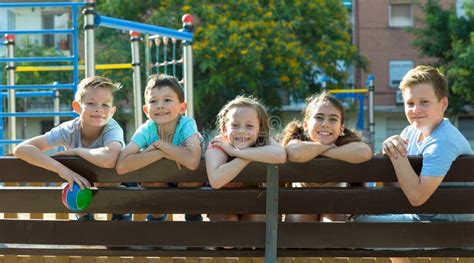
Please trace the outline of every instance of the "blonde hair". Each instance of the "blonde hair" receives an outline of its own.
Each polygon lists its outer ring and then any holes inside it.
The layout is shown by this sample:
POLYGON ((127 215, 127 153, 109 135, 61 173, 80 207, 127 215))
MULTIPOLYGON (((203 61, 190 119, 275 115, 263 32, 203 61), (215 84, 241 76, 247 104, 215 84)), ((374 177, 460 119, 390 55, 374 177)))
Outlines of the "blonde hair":
MULTIPOLYGON (((345 117, 344 114, 344 108, 342 104, 338 99, 329 94, 329 92, 325 91, 321 93, 313 95, 306 99, 307 106, 304 110, 304 119, 305 121, 312 117, 314 109, 318 106, 322 104, 329 103, 335 107, 340 114, 341 118, 341 125, 344 124, 345 117)), ((288 144, 289 141, 296 139, 303 141, 310 141, 309 137, 304 130, 302 121, 291 121, 285 128, 282 133, 282 138, 281 142, 284 146, 288 144)), ((344 127, 344 130, 340 137, 336 140, 335 144, 338 146, 346 144, 353 142, 360 142, 361 138, 358 134, 344 127)))
POLYGON ((112 94, 119 90, 122 86, 118 83, 113 83, 110 79, 100 76, 94 76, 83 79, 80 83, 79 82, 75 95, 75 100, 79 102, 81 102, 85 95, 88 90, 99 87, 109 89, 112 93, 112 94))
POLYGON ((153 74, 148 77, 147 85, 144 92, 144 96, 146 99, 152 89, 156 88, 160 89, 164 87, 168 87, 174 91, 176 93, 180 103, 183 103, 185 99, 184 98, 184 92, 182 86, 181 86, 176 78, 172 76, 164 74, 153 74))
POLYGON ((438 101, 445 97, 448 97, 448 87, 446 79, 442 73, 437 69, 430 66, 420 65, 410 70, 403 78, 400 84, 399 88, 404 92, 408 88, 410 88, 418 84, 424 83, 431 84, 438 101))
POLYGON ((270 135, 270 129, 268 121, 268 115, 264 106, 256 99, 252 97, 248 96, 243 96, 241 95, 230 101, 220 110, 217 116, 216 125, 218 127, 220 134, 224 133, 227 119, 227 115, 229 111, 235 108, 241 108, 246 107, 254 109, 257 113, 258 118, 259 122, 259 132, 256 143, 256 146, 261 146, 268 145, 270 141, 269 137, 270 135))

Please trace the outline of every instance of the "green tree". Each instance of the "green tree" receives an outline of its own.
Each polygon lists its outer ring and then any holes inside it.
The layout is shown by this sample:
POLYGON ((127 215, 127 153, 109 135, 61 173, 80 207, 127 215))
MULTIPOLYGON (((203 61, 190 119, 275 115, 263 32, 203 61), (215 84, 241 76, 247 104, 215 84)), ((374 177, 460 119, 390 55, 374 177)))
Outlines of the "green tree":
POLYGON ((365 65, 363 61, 357 54, 355 47, 351 45, 350 28, 347 11, 343 6, 341 1, 330 0, 310 1, 272 1, 238 0, 224 2, 220 1, 181 1, 177 0, 161 1, 148 0, 141 2, 127 0, 119 1, 101 1, 98 7, 99 11, 110 16, 173 28, 181 28, 181 14, 190 13, 198 18, 193 47, 195 67, 194 69, 196 118, 201 127, 212 127, 216 113, 227 101, 242 93, 254 95, 262 99, 270 109, 277 110, 283 103, 281 94, 289 94, 300 98, 318 90, 320 86, 314 85, 315 75, 323 73, 343 86, 348 74, 345 69, 338 68, 338 63, 365 65))
POLYGON ((449 81, 450 92, 453 96, 450 97, 451 111, 455 114, 463 110, 464 106, 474 102, 474 33, 474 17, 473 15, 474 7, 473 3, 467 3, 464 5, 466 16, 457 16, 456 11, 453 6, 449 9, 443 9, 438 0, 429 0, 425 5, 420 5, 424 12, 425 16, 422 27, 410 30, 416 37, 412 44, 419 49, 420 55, 435 58, 434 65, 441 68, 445 73, 449 81))

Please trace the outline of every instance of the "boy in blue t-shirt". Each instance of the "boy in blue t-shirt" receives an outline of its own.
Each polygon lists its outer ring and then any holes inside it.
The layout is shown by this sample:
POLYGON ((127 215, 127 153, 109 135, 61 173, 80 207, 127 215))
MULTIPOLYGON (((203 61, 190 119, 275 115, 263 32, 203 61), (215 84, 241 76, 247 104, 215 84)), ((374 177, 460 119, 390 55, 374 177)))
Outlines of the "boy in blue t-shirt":
MULTIPOLYGON (((17 146, 14 151, 15 156, 29 163, 54 172, 64 179, 71 185, 76 182, 82 189, 91 187, 90 182, 85 178, 44 153, 46 151, 61 146, 66 150, 54 155, 78 156, 97 166, 105 168, 113 168, 124 145, 123 130, 116 121, 112 118, 116 110, 113 101, 113 93, 119 89, 119 85, 106 78, 99 76, 94 76, 82 80, 79 84, 72 104, 73 110, 80 116, 72 120, 62 123, 45 134, 26 140, 17 146)), ((92 214, 78 216, 78 220, 92 220, 92 214)), ((101 187, 105 184, 96 184, 101 187)))
MULTIPOLYGON (((385 140, 383 144, 383 154, 389 157, 392 162, 400 187, 412 206, 421 206, 428 200, 438 187, 451 184, 442 182, 453 162, 458 156, 465 154, 472 154, 471 146, 464 136, 451 124, 449 120, 444 118, 444 114, 448 106, 448 88, 446 79, 437 69, 429 66, 417 66, 406 74, 400 84, 404 100, 405 113, 410 125, 403 130, 400 135, 395 135, 385 140), (421 155, 423 159, 420 175, 415 172, 408 159, 408 155, 421 155)), ((387 215, 357 215, 354 220, 360 222, 400 222, 423 221, 474 221, 474 214, 391 214, 387 215)), ((391 258, 392 263, 410 262, 404 258, 391 258)), ((460 184, 468 186, 465 182, 460 184)))
MULTIPOLYGON (((448 89, 446 79, 437 69, 429 66, 419 66, 407 72, 400 85, 403 95, 405 107, 405 113, 410 125, 403 130, 401 134, 390 137, 383 144, 383 153, 390 158, 395 170, 401 188, 413 206, 419 206, 425 203, 440 185, 447 185, 442 182, 452 163, 459 156, 465 154, 472 154, 471 146, 464 136, 443 116, 448 106, 448 89), (415 173, 408 160, 407 155, 423 155, 422 169, 419 176, 415 173)), ((429 215, 421 214, 416 216, 421 220, 455 221, 474 220, 473 214, 459 215, 429 215)))
MULTIPOLYGON (((124 148, 119 157, 116 168, 119 175, 137 170, 157 161, 164 158, 176 161, 179 167, 183 166, 191 170, 196 170, 199 166, 201 158, 201 146, 200 142, 201 136, 198 131, 196 123, 194 119, 184 116, 186 108, 186 103, 184 100, 184 92, 181 86, 174 77, 162 74, 158 75, 150 75, 144 94, 145 104, 142 109, 149 119, 140 126, 132 137, 131 142, 124 148)), ((148 215, 147 220, 164 220, 167 215, 148 215)), ((154 186, 165 187, 166 185, 162 183, 144 183, 143 186, 154 186)), ((179 186, 200 186, 200 184, 183 184, 179 186)))
MULTIPOLYGON (((464 136, 443 116, 448 106, 448 88, 446 78, 436 69, 429 66, 419 66, 407 72, 400 85, 403 94, 406 116, 410 124, 399 135, 395 135, 385 140, 383 144, 383 154, 389 157, 393 165, 400 186, 412 206, 422 206, 431 196, 439 186, 451 185, 454 183, 441 183, 456 158, 464 154, 472 154, 471 146, 464 136), (416 174, 406 157, 410 155, 419 155, 423 156, 421 175, 416 174)), ((356 216, 355 221, 383 221, 387 222, 402 221, 418 221, 422 220, 433 221, 474 221, 474 214, 394 214, 392 215, 364 215, 356 216)), ((465 183, 456 183, 456 185, 468 185, 465 183)))

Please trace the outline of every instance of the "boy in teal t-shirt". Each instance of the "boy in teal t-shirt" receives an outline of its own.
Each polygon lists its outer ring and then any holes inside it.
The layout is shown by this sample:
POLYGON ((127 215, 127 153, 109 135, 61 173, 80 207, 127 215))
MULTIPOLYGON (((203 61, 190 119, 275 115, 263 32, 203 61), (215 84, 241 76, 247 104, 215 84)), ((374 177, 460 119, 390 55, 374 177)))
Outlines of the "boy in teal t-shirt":
MULTIPOLYGON (((184 116, 186 108, 186 104, 184 100, 184 91, 178 82, 174 77, 161 74, 161 75, 151 75, 144 92, 145 104, 142 109, 149 119, 140 126, 132 137, 131 142, 124 148, 119 157, 116 168, 119 175, 137 170, 157 161, 164 158, 176 161, 179 167, 183 166, 191 170, 197 170, 201 159, 201 136, 197 130, 197 126, 194 119, 184 116)), ((164 220, 166 215, 147 215, 148 220, 164 220)), ((168 184, 158 183, 143 183, 144 186, 166 187, 168 184)), ((182 183, 178 186, 191 187, 200 186, 200 184, 194 183, 182 183)))

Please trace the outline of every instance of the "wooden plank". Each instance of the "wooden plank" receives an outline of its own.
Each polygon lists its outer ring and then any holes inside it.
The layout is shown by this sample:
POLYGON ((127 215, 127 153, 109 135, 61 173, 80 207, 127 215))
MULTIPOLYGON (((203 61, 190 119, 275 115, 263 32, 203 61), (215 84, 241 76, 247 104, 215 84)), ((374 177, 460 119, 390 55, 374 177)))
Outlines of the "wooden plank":
POLYGON ((375 247, 379 248, 400 247, 411 247, 415 248, 424 247, 451 247, 468 248, 474 246, 474 222, 431 222, 430 224, 420 223, 356 223, 352 222, 346 223, 322 223, 318 222, 310 223, 298 223, 282 223, 279 227, 279 248, 368 248, 375 247))
POLYGON ((14 255, 5 255, 4 258, 4 262, 7 263, 18 263, 18 256, 14 255))
POLYGON ((333 257, 323 257, 321 260, 322 263, 335 263, 335 261, 333 257))
MULTIPOLYGON (((280 182, 287 182, 299 181, 304 182, 395 182, 396 178, 391 163, 387 157, 377 156, 368 161, 361 164, 350 164, 345 162, 327 158, 317 158, 305 163, 288 163, 280 166, 280 182), (311 173, 307 171, 316 171, 311 173)), ((177 169, 175 162, 168 160, 161 160, 134 172, 118 176, 115 169, 99 168, 78 157, 60 156, 55 159, 94 182, 190 182, 207 182, 204 161, 196 171, 190 171, 186 169, 177 169)), ((63 181, 54 173, 27 163, 14 157, 1 157, 0 162, 0 167, 10 167, 0 173, 0 181, 7 182, 54 182, 63 181)), ((474 156, 460 156, 453 164, 444 181, 472 181, 471 166, 474 156)), ((253 162, 247 167, 242 172, 234 181, 252 183, 265 181, 266 164, 253 162)), ((416 172, 420 170, 422 160, 418 157, 411 156, 410 161, 416 172)))
MULTIPOLYGON (((295 163, 289 162, 280 166, 280 182, 293 182, 297 181, 302 182, 396 182, 397 180, 393 167, 389 159, 384 156, 374 156, 370 161, 358 164, 351 164, 338 160, 327 158, 317 158, 308 162, 302 163, 295 163)), ((471 168, 474 156, 462 156, 455 160, 444 180, 445 182, 452 181, 457 181, 472 182, 471 168)), ((415 156, 410 156, 409 161, 417 174, 421 170, 422 158, 415 156)))
POLYGON ((431 259, 428 257, 417 257, 419 258, 415 258, 414 262, 413 260, 412 262, 419 263, 431 263, 431 259))
POLYGON ((160 257, 160 263, 173 263, 173 258, 169 257, 160 257))
POLYGON ((80 260, 78 261, 81 263, 96 263, 96 257, 92 256, 81 256, 80 260))
MULTIPOLYGON (((202 161, 200 167, 195 171, 191 171, 187 169, 178 169, 175 162, 164 159, 153 163, 139 170, 119 176, 114 169, 99 168, 88 162, 78 157, 68 156, 59 156, 54 158, 69 168, 85 177, 92 182, 106 182, 104 183, 130 182, 208 182, 204 162, 202 161)), ((14 157, 2 157, 0 160, 0 167, 10 167, 0 174, 0 181, 7 182, 53 182, 64 181, 53 172, 34 166, 14 157)), ((254 162, 246 167, 238 177, 232 181, 245 182, 265 181, 266 164, 254 162)))
POLYGON ((70 256, 56 256, 55 259, 55 263, 68 263, 70 262, 69 257, 70 256))
POLYGON ((417 207, 411 206, 406 197, 399 188, 385 188, 330 188, 280 189, 280 200, 279 205, 280 209, 279 213, 285 213, 318 214, 323 213, 346 214, 373 214, 396 213, 474 213, 474 202, 465 202, 465 200, 470 200, 474 194, 474 188, 441 188, 436 191, 424 205, 417 207), (313 201, 318 199, 318 203, 313 201))
MULTIPOLYGON (((30 219, 43 219, 43 213, 30 213, 30 219)), ((38 187, 45 186, 45 184, 43 183, 30 183, 27 185, 34 187, 38 187)))
POLYGON ((474 258, 466 258, 460 257, 462 258, 458 258, 458 263, 474 263, 474 258))
MULTIPOLYGON (((4 216, 5 219, 9 219, 16 218, 18 217, 17 213, 5 213, 4 216)), ((17 183, 11 183, 7 182, 3 185, 6 187, 14 187, 20 185, 17 183)), ((13 158, 11 157, 5 157, 8 158, 13 158)), ((0 162, 1 160, 3 158, 0 158, 0 162)), ((2 190, 5 189, 4 187, 2 190)), ((3 166, 1 167, 6 167, 4 166, 3 166)), ((1 212, 3 212, 4 211, 0 211, 1 212)))
MULTIPOLYGON (((248 213, 265 213, 265 189, 240 189, 206 190, 186 188, 174 189, 150 188, 146 190, 137 189, 111 188, 97 190, 93 190, 93 202, 86 212, 99 213, 124 213, 128 212, 141 213, 157 212, 170 213, 233 213, 237 214, 248 213), (214 201, 219 199, 219 203, 214 201)), ((48 213, 61 212, 69 212, 64 206, 61 201, 61 189, 56 187, 27 188, 17 187, 0 189, 0 212, 44 212, 48 213)))
MULTIPOLYGON (((306 188, 304 189, 281 189, 279 196, 279 213, 341 213, 364 214, 401 213, 474 213, 474 202, 464 202, 474 197, 474 188, 439 188, 424 205, 419 207, 412 207, 400 189, 394 188, 373 189, 363 188, 349 188, 345 189, 331 188, 306 188), (333 198, 336 194, 340 198, 333 198)), ((220 190, 198 189, 167 189, 151 188, 146 190, 115 188, 105 188, 93 191, 94 198, 88 212, 97 213, 125 213, 131 211, 137 213, 159 212, 170 213, 265 213, 265 189, 258 188, 252 189, 224 189, 220 190)), ((62 212, 68 212, 60 200, 61 189, 56 187, 33 187, 29 188, 17 187, 9 187, 0 190, 0 212, 43 212, 47 213, 62 212)))
POLYGON ((168 222, 134 222, 118 221, 114 222, 100 221, 85 222, 69 221, 35 221, 1 220, 0 225, 0 243, 33 244, 91 245, 130 246, 191 246, 198 247, 221 246, 264 247, 265 227, 265 222, 168 222), (160 233, 160 238, 156 238, 155 233, 160 233), (67 235, 63 233, 74 233, 74 235, 67 235))

